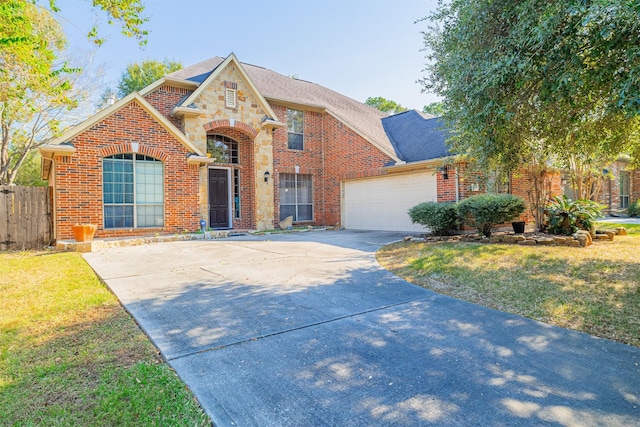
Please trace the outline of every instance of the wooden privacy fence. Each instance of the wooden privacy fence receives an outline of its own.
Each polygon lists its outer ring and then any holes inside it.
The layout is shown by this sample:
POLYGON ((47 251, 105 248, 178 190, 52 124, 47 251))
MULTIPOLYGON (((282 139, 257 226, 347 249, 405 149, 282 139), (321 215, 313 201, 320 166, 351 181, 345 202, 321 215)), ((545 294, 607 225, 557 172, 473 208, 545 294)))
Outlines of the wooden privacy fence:
POLYGON ((52 239, 51 207, 48 187, 33 187, 0 185, 0 250, 20 250, 41 248, 51 243, 52 239))

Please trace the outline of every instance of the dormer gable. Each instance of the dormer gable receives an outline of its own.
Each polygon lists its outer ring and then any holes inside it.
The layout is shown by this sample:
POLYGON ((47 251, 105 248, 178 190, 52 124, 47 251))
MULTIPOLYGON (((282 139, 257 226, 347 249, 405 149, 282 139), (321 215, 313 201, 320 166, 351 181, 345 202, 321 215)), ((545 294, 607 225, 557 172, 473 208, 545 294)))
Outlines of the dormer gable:
MULTIPOLYGON (((238 59, 232 52, 223 62, 219 64, 193 92, 174 108, 173 113, 180 115, 191 114, 196 115, 203 110, 201 99, 204 92, 212 88, 212 85, 217 85, 216 89, 219 95, 216 107, 220 107, 232 110, 237 109, 240 103, 250 97, 255 104, 264 114, 269 119, 275 119, 276 115, 269 104, 261 93, 257 88, 238 59)), ((214 106, 206 105, 206 109, 214 106)))

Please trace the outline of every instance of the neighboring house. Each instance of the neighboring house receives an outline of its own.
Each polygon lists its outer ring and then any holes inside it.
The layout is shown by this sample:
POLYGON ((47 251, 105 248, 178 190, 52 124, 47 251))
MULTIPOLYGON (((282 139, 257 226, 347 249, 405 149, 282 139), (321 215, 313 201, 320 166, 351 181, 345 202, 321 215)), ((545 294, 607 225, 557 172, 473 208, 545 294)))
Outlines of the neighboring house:
MULTIPOLYGON (((629 159, 625 157, 621 157, 603 171, 603 176, 598 199, 598 202, 606 206, 605 213, 614 216, 625 215, 629 205, 640 198, 640 169, 632 169, 629 159)), ((570 198, 574 197, 567 178, 565 194, 570 198)))
MULTIPOLYGON (((409 231, 423 231, 422 227, 411 224, 406 210, 423 201, 453 201, 483 190, 460 173, 462 166, 442 166, 449 156, 441 121, 411 110, 392 116, 316 84, 288 77, 264 68, 239 62, 233 53, 226 58, 215 57, 170 74, 143 89, 114 103, 66 132, 50 144, 40 148, 43 159, 42 173, 52 190, 54 232, 57 239, 72 239, 72 226, 81 222, 98 225, 97 238, 196 231, 203 219, 211 229, 272 230, 284 218, 291 215, 297 225, 340 225, 346 228, 409 231)), ((511 188, 527 187, 515 179, 511 188)))

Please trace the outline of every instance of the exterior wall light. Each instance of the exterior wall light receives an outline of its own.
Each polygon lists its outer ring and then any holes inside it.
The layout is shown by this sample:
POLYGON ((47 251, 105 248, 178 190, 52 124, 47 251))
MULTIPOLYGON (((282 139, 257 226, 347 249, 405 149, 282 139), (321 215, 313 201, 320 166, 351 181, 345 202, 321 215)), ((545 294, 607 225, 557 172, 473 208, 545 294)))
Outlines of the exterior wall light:
POLYGON ((439 168, 440 171, 444 180, 448 180, 449 176, 448 177, 449 171, 449 170, 447 166, 441 166, 443 167, 439 168))
POLYGON ((268 182, 270 176, 270 172, 269 171, 265 171, 264 174, 264 181, 267 182, 268 182))

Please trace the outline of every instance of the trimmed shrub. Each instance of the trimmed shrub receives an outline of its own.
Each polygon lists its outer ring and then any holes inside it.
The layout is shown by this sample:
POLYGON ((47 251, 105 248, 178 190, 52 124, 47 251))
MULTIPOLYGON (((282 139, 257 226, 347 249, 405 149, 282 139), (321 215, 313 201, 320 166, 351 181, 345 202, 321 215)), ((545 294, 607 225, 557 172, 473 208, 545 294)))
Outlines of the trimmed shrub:
POLYGON ((637 199, 627 207, 627 214, 631 217, 635 217, 640 216, 640 199, 637 199))
POLYGON ((454 203, 423 202, 409 209, 408 213, 413 223, 417 223, 429 228, 434 235, 446 235, 458 228, 459 222, 456 206, 454 203))
POLYGON ((526 207, 525 203, 523 199, 509 194, 483 194, 470 197, 459 202, 457 206, 459 215, 463 223, 469 226, 476 228, 478 232, 487 237, 490 237, 494 227, 497 225, 509 222, 521 215, 524 211, 526 207))
POLYGON ((555 196, 548 206, 545 212, 547 219, 545 225, 546 230, 550 233, 569 235, 574 233, 579 230, 593 231, 597 219, 603 216, 601 211, 605 206, 590 200, 580 200, 572 201, 564 195, 562 196, 555 196))

